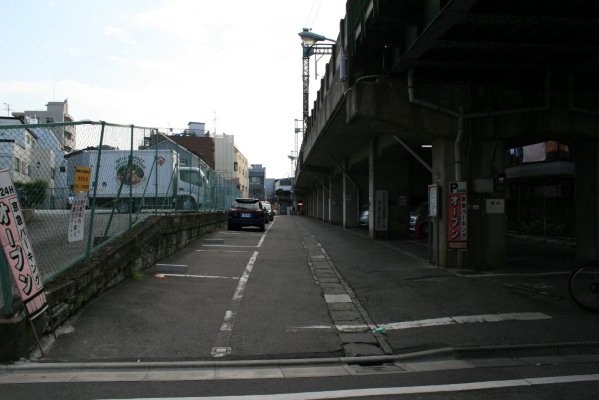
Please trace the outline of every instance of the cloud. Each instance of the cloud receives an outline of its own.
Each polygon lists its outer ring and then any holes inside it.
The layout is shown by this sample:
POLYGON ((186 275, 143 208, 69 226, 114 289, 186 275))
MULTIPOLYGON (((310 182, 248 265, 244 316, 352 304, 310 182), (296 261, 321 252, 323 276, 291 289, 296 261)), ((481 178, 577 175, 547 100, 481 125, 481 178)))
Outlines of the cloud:
POLYGON ((124 30, 118 27, 112 26, 106 26, 103 31, 103 35, 110 37, 114 37, 120 42, 126 44, 135 44, 135 42, 128 33, 124 30))

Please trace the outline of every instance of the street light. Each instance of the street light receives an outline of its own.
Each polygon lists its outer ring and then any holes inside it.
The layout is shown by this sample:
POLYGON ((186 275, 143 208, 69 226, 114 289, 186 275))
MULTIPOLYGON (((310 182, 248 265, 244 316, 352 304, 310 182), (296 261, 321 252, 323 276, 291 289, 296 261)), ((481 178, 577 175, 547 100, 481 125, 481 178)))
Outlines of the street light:
POLYGON ((303 83, 303 136, 307 134, 308 121, 309 117, 309 60, 310 56, 315 54, 319 55, 332 54, 333 45, 337 42, 336 41, 315 33, 307 28, 303 28, 302 32, 298 33, 298 34, 302 40, 303 60, 303 73, 302 77, 303 83), (328 41, 333 43, 316 44, 323 41, 328 41))

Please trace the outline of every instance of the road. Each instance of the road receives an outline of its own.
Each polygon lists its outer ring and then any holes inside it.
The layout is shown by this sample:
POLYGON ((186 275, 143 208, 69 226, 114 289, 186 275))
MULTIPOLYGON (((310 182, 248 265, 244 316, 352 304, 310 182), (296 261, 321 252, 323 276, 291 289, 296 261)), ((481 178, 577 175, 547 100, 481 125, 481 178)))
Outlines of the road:
POLYGON ((4 399, 23 398, 145 398, 208 397, 230 395, 282 398, 357 398, 459 398, 593 398, 599 377, 596 315, 581 312, 564 296, 563 288, 556 284, 559 274, 534 273, 519 277, 509 273, 483 274, 437 268, 424 263, 417 243, 373 242, 364 237, 363 232, 349 231, 298 216, 278 216, 264 233, 251 229, 213 232, 147 271, 141 280, 129 280, 89 303, 80 313, 59 329, 57 339, 44 337, 45 357, 33 354, 31 360, 0 368, 0 397, 4 399))

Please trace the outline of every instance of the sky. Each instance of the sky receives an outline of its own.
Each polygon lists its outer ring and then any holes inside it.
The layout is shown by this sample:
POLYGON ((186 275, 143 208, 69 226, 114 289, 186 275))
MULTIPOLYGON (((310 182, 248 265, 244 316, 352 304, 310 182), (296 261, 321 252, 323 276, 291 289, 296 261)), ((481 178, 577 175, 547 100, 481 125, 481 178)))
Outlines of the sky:
MULTIPOLYGON (((183 131, 189 121, 204 122, 211 133, 234 135, 235 144, 251 164, 263 164, 267 178, 289 177, 292 167, 289 157, 294 149, 296 119, 302 119, 302 48, 298 34, 305 26, 326 37, 337 38, 339 34, 339 21, 345 17, 345 0, 17 0, 0 0, 0 56, 0 115, 32 110, 44 110, 47 102, 68 100, 69 114, 76 120, 88 120, 183 131)), ((310 105, 320 85, 320 79, 314 79, 314 59, 311 59, 310 105)), ((324 71, 326 57, 318 61, 318 72, 324 71)))

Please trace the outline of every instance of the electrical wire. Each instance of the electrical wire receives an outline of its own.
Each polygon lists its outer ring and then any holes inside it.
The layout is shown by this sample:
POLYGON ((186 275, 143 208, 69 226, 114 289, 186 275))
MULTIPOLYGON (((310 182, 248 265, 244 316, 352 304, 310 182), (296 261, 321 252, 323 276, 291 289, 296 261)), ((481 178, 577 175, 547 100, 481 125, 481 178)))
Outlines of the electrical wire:
POLYGON ((306 19, 306 23, 305 27, 306 27, 310 28, 315 22, 318 15, 319 10, 322 4, 322 0, 313 0, 310 10, 306 19), (317 6, 315 11, 314 12, 314 8, 317 2, 318 2, 317 6), (310 21, 311 17, 313 19, 310 21))

